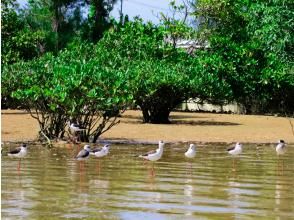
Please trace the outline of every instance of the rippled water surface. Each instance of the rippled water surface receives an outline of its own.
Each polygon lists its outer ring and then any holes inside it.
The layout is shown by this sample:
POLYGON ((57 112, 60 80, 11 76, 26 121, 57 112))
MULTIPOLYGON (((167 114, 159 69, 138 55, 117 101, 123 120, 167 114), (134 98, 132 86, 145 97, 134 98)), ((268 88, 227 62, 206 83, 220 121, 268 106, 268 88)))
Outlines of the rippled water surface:
POLYGON ((144 164, 136 155, 155 148, 155 145, 123 145, 113 144, 107 158, 99 159, 92 157, 82 166, 72 158, 79 149, 78 146, 67 146, 63 148, 46 149, 40 146, 30 146, 28 154, 21 164, 21 171, 17 171, 18 160, 7 157, 6 151, 16 146, 4 146, 2 158, 2 214, 2 219, 129 219, 133 220, 144 219, 227 219, 294 219, 294 146, 288 146, 288 151, 283 157, 278 159, 273 146, 244 145, 244 152, 241 157, 236 159, 233 165, 233 158, 228 156, 226 150, 227 146, 198 146, 196 158, 191 160, 184 159, 183 154, 187 147, 183 145, 166 145, 162 159, 154 164, 154 174, 151 163, 144 164))

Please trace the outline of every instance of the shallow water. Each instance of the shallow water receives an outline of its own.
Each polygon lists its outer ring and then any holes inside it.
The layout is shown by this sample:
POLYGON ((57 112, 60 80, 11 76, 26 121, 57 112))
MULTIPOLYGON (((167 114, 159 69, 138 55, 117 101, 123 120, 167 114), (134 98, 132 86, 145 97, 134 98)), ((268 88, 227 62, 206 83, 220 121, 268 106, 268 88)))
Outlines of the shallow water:
POLYGON ((244 152, 241 157, 235 160, 235 166, 225 150, 227 146, 212 145, 197 147, 198 152, 195 159, 189 160, 185 159, 183 155, 186 147, 166 144, 162 160, 155 163, 153 174, 150 163, 144 164, 136 155, 157 147, 153 145, 124 145, 112 144, 109 156, 100 160, 93 157, 86 161, 84 168, 73 158, 78 150, 77 146, 72 147, 48 149, 40 146, 30 146, 28 156, 22 161, 20 172, 16 169, 18 160, 6 156, 7 149, 14 146, 4 146, 4 151, 2 157, 2 202, 2 219, 131 219, 150 219, 154 220, 171 219, 273 219, 281 220, 294 218, 294 146, 289 146, 286 154, 278 160, 273 146, 244 145, 244 152))

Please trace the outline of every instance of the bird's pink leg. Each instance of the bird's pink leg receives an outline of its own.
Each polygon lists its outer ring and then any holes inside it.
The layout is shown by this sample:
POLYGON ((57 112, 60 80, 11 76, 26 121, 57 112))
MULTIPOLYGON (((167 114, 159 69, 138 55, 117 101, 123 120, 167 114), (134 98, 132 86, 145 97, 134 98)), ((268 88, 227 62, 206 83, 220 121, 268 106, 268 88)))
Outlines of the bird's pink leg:
POLYGON ((20 171, 20 168, 21 158, 18 163, 18 165, 17 170, 20 171))
POLYGON ((82 171, 82 161, 79 162, 80 171, 82 171))
POLYGON ((98 173, 99 175, 100 173, 101 169, 100 162, 100 161, 99 158, 96 164, 96 170, 98 173))
POLYGON ((235 158, 233 158, 233 169, 231 170, 235 171, 235 158))
POLYGON ((154 163, 152 163, 152 167, 151 174, 153 177, 155 174, 154 167, 154 163))

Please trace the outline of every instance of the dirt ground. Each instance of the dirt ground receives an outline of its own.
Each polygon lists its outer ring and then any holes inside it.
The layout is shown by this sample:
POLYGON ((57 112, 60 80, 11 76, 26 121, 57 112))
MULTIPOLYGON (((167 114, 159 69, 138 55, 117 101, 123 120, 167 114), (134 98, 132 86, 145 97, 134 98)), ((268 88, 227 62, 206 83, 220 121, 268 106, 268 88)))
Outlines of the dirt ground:
MULTIPOLYGON (((283 139, 288 143, 294 143, 294 136, 291 124, 294 125, 294 119, 280 117, 268 116, 222 114, 200 113, 195 113, 173 112, 171 118, 172 123, 167 125, 143 124, 141 111, 126 111, 120 119, 120 123, 102 135, 101 139, 124 141, 145 142, 156 142, 160 140, 173 143, 180 142, 211 143, 230 143, 238 141, 244 143, 276 143, 279 139, 283 139)), ((18 110, 1 110, 1 142, 8 142, 34 141, 37 137, 38 129, 37 121, 24 111, 18 110)))

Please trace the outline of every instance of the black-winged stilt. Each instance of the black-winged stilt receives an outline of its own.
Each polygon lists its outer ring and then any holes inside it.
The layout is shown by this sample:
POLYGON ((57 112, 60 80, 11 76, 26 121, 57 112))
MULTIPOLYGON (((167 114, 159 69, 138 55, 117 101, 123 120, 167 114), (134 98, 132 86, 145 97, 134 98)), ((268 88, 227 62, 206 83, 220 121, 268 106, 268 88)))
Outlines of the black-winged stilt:
POLYGON ((227 149, 228 153, 235 156, 241 154, 242 152, 242 143, 241 145, 238 141, 235 146, 231 148, 227 149))
POLYGON ((22 145, 21 143, 20 147, 17 147, 17 148, 13 150, 8 153, 8 156, 12 157, 19 158, 18 169, 19 171, 20 169, 21 158, 25 157, 27 154, 27 145, 23 143, 22 145))
POLYGON ((100 158, 106 156, 109 152, 110 145, 108 144, 105 145, 101 148, 96 148, 91 151, 90 154, 95 156, 96 157, 100 158))
POLYGON ((74 139, 74 143, 75 142, 79 141, 80 135, 80 133, 86 130, 86 129, 82 127, 78 124, 73 122, 68 121, 67 123, 68 125, 69 132, 72 136, 73 134, 74 139))
MULTIPOLYGON (((237 142, 234 147, 232 147, 228 149, 227 150, 230 155, 237 156, 242 153, 242 144, 241 144, 238 142, 237 142)), ((233 170, 235 170, 235 158, 233 158, 233 170)))
MULTIPOLYGON (((151 161, 153 162, 158 160, 162 157, 163 151, 163 150, 165 143, 163 141, 159 141, 158 148, 155 150, 150 151, 145 154, 139 155, 140 158, 145 158, 143 159, 151 161)), ((154 173, 154 163, 152 163, 152 176, 154 173)))
MULTIPOLYGON (((101 148, 96 148, 91 151, 90 154, 95 156, 95 157, 99 158, 106 157, 104 156, 108 155, 110 146, 110 144, 106 144, 101 148)), ((100 159, 97 164, 97 168, 100 172, 100 159)))
MULTIPOLYGON (((188 150, 184 153, 185 157, 190 158, 188 159, 193 159, 196 155, 196 148, 195 144, 190 144, 188 150)), ((191 174, 192 172, 192 164, 189 160, 189 168, 191 174)), ((188 164, 187 165, 188 167, 188 164)))
POLYGON ((184 155, 188 158, 194 158, 196 155, 196 148, 195 144, 190 144, 189 148, 188 149, 185 153, 184 155))
MULTIPOLYGON (((81 162, 81 161, 84 161, 88 159, 90 155, 91 148, 90 145, 85 145, 83 149, 80 151, 79 152, 75 158, 77 160, 81 162)), ((80 170, 81 168, 81 163, 80 164, 80 170)))
POLYGON ((286 151, 286 144, 284 140, 279 140, 279 141, 276 147, 276 151, 277 155, 281 155, 285 153, 286 151))
MULTIPOLYGON (((276 151, 278 158, 278 168, 279 166, 279 161, 280 155, 281 155, 285 154, 286 150, 286 144, 284 140, 279 140, 279 141, 276 147, 276 151)), ((284 169, 284 160, 282 160, 282 165, 281 163, 282 168, 282 172, 284 169)))

